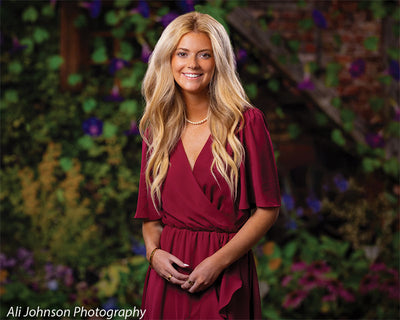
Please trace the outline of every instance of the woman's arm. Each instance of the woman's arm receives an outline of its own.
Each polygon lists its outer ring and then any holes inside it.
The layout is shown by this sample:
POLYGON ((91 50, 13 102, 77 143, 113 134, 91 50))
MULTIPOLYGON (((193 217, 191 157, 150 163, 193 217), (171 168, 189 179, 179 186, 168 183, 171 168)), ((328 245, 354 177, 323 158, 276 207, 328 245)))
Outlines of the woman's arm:
MULTIPOLYGON (((183 268, 189 267, 186 264, 173 255, 161 249, 157 249, 154 253, 152 259, 152 266, 155 271, 162 277, 169 280, 170 282, 178 285, 182 285, 187 279, 188 275, 180 273, 173 267, 173 263, 174 263, 183 268)), ((142 228, 143 238, 145 242, 146 250, 146 256, 147 260, 150 260, 150 256, 152 252, 155 248, 159 248, 160 244, 161 233, 163 229, 161 222, 158 220, 156 221, 144 221, 142 228)))
POLYGON ((245 254, 260 240, 276 221, 279 212, 279 208, 257 208, 253 215, 248 220, 231 240, 225 245, 211 256, 202 261, 193 271, 190 275, 188 281, 184 283, 181 287, 186 290, 192 293, 201 291, 212 285, 222 271, 245 254), (189 281, 193 281, 195 283, 191 286, 189 281))

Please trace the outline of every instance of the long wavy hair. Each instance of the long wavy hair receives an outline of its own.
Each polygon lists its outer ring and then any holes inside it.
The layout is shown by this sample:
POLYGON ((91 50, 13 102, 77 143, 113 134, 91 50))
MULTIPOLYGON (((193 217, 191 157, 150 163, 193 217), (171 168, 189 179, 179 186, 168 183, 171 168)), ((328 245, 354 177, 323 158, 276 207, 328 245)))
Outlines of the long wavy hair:
POLYGON ((203 32, 210 38, 215 62, 215 71, 209 86, 210 110, 209 123, 211 134, 213 138, 212 147, 213 160, 210 170, 216 180, 212 167, 215 167, 228 184, 232 196, 235 200, 239 174, 239 168, 244 156, 244 148, 235 134, 239 129, 239 123, 243 123, 243 111, 245 107, 252 107, 239 80, 234 53, 228 34, 222 25, 209 15, 196 12, 191 12, 175 18, 166 28, 157 43, 149 60, 149 64, 143 81, 142 92, 146 102, 145 111, 140 122, 139 128, 141 135, 148 147, 145 177, 147 187, 150 191, 152 201, 156 209, 161 205, 161 187, 166 177, 169 166, 169 156, 178 141, 185 126, 185 104, 178 86, 174 80, 171 65, 171 59, 182 36, 190 32, 203 32), (228 142, 232 150, 232 156, 227 153, 226 146, 228 142))

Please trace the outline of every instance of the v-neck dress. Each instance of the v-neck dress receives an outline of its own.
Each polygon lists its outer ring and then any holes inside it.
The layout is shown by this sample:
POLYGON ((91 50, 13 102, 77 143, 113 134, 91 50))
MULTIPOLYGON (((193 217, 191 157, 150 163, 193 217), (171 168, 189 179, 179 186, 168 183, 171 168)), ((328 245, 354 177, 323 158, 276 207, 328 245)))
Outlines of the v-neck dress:
MULTIPOLYGON (((245 149, 245 158, 240 167, 239 173, 238 194, 236 201, 232 200, 229 187, 217 169, 213 169, 217 182, 210 171, 213 158, 211 146, 213 141, 210 136, 197 158, 192 171, 181 140, 176 145, 170 155, 170 164, 167 175, 161 189, 162 204, 158 213, 154 207, 146 186, 144 175, 146 163, 147 146, 143 141, 141 172, 136 218, 148 220, 161 220, 163 227, 160 240, 160 248, 174 255, 190 266, 186 271, 178 271, 189 274, 198 264, 224 246, 238 231, 251 215, 251 209, 258 207, 280 207, 279 185, 273 150, 268 129, 263 113, 258 109, 249 107, 244 112, 244 127, 236 134, 245 149)), ((145 319, 261 319, 261 306, 257 274, 251 250, 223 271, 212 286, 201 292, 192 294, 160 277, 153 269, 149 268, 147 273, 143 292, 142 309, 146 309, 145 319)), ((232 155, 232 150, 228 143, 227 152, 232 155)))

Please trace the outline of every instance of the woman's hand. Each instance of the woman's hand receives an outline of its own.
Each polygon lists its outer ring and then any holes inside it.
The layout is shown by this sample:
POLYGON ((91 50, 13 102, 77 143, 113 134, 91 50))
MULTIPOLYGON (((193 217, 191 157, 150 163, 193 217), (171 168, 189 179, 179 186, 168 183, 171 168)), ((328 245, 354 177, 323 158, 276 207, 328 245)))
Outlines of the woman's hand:
POLYGON ((177 285, 181 285, 185 283, 189 276, 179 272, 174 268, 173 264, 175 264, 182 268, 187 268, 188 266, 175 256, 161 249, 157 249, 154 253, 151 261, 152 263, 152 267, 157 273, 159 275, 168 281, 172 283, 177 285))
POLYGON ((193 271, 189 276, 186 282, 180 286, 182 289, 186 290, 191 293, 199 292, 206 289, 213 284, 223 270, 223 266, 219 263, 217 261, 212 255, 202 261, 193 271))

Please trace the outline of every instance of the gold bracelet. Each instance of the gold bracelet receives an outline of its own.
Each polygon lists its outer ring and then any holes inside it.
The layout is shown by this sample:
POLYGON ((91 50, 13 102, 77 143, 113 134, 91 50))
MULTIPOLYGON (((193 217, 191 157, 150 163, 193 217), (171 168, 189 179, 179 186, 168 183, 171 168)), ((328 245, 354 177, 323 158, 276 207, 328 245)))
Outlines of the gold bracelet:
POLYGON ((153 249, 150 255, 149 260, 150 268, 152 268, 152 259, 155 253, 158 249, 161 249, 157 247, 153 249))

